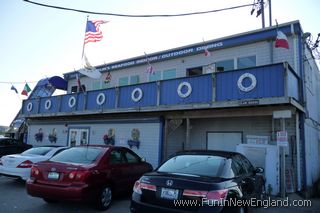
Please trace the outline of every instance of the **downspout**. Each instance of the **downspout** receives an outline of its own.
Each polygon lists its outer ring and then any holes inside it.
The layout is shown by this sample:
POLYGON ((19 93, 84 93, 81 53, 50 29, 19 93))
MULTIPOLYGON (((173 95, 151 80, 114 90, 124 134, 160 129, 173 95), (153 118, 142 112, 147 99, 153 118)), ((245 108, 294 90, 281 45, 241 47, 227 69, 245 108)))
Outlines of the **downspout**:
POLYGON ((299 114, 300 113, 296 112, 296 143, 297 157, 296 155, 297 159, 296 158, 297 162, 297 190, 300 191, 301 191, 301 168, 300 159, 301 161, 300 156, 300 138, 299 121, 299 114))
MULTIPOLYGON (((304 42, 302 39, 302 32, 300 27, 300 30, 298 34, 298 44, 299 56, 298 54, 299 66, 301 83, 300 90, 300 101, 305 109, 306 109, 305 90, 305 80, 304 59, 304 42)), ((302 111, 299 115, 300 119, 299 120, 300 133, 301 143, 301 152, 303 164, 303 179, 304 177, 303 184, 303 185, 306 190, 307 184, 307 179, 306 168, 307 164, 306 159, 305 142, 306 144, 305 137, 305 115, 302 111)))

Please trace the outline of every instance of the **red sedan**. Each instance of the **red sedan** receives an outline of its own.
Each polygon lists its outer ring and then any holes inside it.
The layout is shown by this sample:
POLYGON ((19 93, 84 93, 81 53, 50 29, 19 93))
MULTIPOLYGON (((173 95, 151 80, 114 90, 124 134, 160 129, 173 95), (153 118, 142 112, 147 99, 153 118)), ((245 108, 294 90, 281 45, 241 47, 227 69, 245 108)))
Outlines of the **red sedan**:
POLYGON ((29 178, 26 183, 27 193, 32 196, 42 198, 49 203, 61 200, 72 201, 93 201, 98 209, 103 210, 107 209, 110 205, 113 197, 120 193, 132 193, 132 189, 134 182, 140 178, 143 174, 152 170, 152 166, 148 163, 144 162, 140 157, 131 150, 125 147, 109 146, 96 146, 91 145, 85 146, 73 147, 63 151, 50 159, 50 160, 37 163, 32 167, 30 180, 29 178))

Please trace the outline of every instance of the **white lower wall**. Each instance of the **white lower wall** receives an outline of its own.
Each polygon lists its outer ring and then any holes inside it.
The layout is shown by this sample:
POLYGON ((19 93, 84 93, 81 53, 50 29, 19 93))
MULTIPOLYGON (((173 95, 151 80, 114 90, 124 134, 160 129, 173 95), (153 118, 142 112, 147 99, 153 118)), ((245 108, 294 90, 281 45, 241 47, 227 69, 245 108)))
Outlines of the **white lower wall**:
POLYGON ((49 122, 45 124, 29 124, 28 143, 35 146, 50 145, 55 145, 68 146, 68 135, 69 129, 74 128, 89 128, 89 144, 104 144, 103 137, 111 127, 115 130, 115 145, 123 146, 128 147, 127 141, 131 139, 131 132, 133 128, 139 129, 140 133, 140 145, 139 149, 136 147, 132 147, 132 150, 136 152, 140 157, 146 158, 147 162, 151 163, 154 168, 158 166, 161 148, 160 146, 161 132, 161 122, 141 122, 127 121, 99 123, 85 123, 81 121, 67 125, 63 124, 50 124, 49 122), (57 137, 57 143, 51 143, 48 138, 48 136, 54 127, 56 129, 57 137), (43 142, 36 142, 34 135, 37 133, 40 128, 42 128, 43 134, 43 142))

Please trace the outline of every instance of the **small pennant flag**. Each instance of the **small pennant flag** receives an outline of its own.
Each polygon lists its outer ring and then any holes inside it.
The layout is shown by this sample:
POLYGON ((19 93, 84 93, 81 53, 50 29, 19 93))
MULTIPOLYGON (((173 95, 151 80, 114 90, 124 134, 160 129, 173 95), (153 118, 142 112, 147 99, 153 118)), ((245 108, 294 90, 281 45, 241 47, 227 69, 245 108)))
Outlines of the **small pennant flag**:
POLYGON ((12 91, 13 89, 16 93, 17 95, 18 93, 18 92, 16 88, 12 85, 11 88, 12 91))
POLYGON ((83 67, 85 68, 80 69, 79 72, 84 75, 88 76, 88 77, 97 79, 101 77, 101 73, 94 67, 90 64, 86 56, 86 54, 84 54, 83 57, 83 67))
POLYGON ((148 74, 155 74, 155 71, 153 67, 150 62, 148 55, 147 56, 146 52, 144 52, 147 62, 147 66, 146 71, 148 74))
POLYGON ((282 31, 278 30, 277 31, 277 35, 275 43, 275 47, 278 48, 284 48, 289 49, 289 45, 288 40, 286 36, 282 31))
POLYGON ((111 83, 110 82, 112 78, 112 76, 110 72, 108 72, 106 77, 104 81, 105 84, 111 83))
POLYGON ((78 91, 81 92, 83 91, 82 86, 80 81, 79 74, 76 74, 76 78, 78 87, 78 91))
POLYGON ((28 96, 28 94, 31 90, 28 84, 26 83, 22 92, 20 93, 23 95, 28 96))
POLYGON ((211 54, 209 50, 208 50, 206 46, 204 50, 204 55, 207 57, 211 56, 211 54))

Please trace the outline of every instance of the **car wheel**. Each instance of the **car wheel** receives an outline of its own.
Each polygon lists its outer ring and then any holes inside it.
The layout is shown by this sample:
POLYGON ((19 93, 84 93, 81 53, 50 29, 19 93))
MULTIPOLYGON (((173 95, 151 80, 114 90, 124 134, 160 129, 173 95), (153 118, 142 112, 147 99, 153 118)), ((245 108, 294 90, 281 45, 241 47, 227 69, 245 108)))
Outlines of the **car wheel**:
POLYGON ((57 201, 52 199, 43 198, 44 201, 51 204, 53 203, 57 203, 57 201))
POLYGON ((100 210, 104 210, 108 209, 112 201, 112 191, 111 187, 108 186, 104 187, 101 191, 99 196, 98 197, 98 203, 97 208, 100 210))

